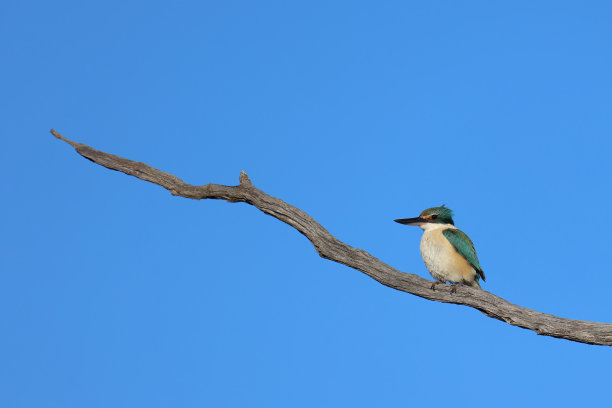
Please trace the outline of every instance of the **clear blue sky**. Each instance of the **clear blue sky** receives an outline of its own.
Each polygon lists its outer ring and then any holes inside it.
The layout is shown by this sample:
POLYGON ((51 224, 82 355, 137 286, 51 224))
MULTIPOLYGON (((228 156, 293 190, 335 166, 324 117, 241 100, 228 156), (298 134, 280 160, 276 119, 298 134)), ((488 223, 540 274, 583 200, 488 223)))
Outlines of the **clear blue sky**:
POLYGON ((612 7, 609 2, 524 1, 502 2, 477 1, 289 2, 278 1, 166 2, 33 2, 8 0, 0 7, 3 147, 0 152, 3 181, 1 252, 0 407, 362 407, 453 406, 487 407, 604 405, 609 403, 612 349, 542 337, 491 319, 472 309, 428 301, 384 287, 358 272, 318 257, 309 242, 293 229, 247 205, 176 198, 157 186, 93 165, 47 133, 52 127, 74 140, 169 171, 191 183, 236 184, 243 168, 259 188, 308 212, 344 242, 366 250, 396 268, 430 278, 418 253, 420 230, 394 224, 392 219, 416 216, 422 209, 444 203, 456 211, 455 223, 473 238, 488 280, 483 288, 520 305, 570 318, 612 322, 612 271, 610 266, 612 117, 612 7))

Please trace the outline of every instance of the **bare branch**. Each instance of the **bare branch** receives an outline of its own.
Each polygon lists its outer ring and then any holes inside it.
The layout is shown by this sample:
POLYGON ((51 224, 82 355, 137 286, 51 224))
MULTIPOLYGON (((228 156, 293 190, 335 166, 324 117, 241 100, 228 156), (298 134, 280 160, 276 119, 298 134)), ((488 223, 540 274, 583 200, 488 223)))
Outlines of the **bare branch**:
POLYGON ((187 184, 177 177, 154 168, 146 164, 119 157, 67 139, 55 131, 50 131, 55 137, 71 145, 82 156, 100 165, 164 187, 174 195, 194 199, 222 199, 231 202, 244 202, 292 226, 309 239, 321 257, 349 266, 369 276, 386 286, 430 300, 468 306, 476 309, 488 316, 505 322, 511 325, 535 331, 539 335, 555 337, 583 343, 612 346, 612 324, 567 319, 521 307, 483 290, 462 286, 455 293, 451 293, 451 285, 440 285, 434 292, 430 287, 432 282, 414 274, 404 273, 386 264, 364 251, 350 246, 338 240, 309 215, 299 209, 265 193, 254 186, 245 172, 241 171, 238 185, 232 186, 209 184, 198 186, 187 184))

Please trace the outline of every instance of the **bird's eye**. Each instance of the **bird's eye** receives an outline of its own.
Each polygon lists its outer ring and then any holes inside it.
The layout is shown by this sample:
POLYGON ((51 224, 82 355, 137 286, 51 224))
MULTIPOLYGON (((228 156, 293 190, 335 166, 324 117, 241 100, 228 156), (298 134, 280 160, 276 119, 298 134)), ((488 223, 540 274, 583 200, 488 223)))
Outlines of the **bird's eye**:
POLYGON ((438 218, 438 216, 439 215, 435 214, 431 216, 431 219, 434 220, 438 218))

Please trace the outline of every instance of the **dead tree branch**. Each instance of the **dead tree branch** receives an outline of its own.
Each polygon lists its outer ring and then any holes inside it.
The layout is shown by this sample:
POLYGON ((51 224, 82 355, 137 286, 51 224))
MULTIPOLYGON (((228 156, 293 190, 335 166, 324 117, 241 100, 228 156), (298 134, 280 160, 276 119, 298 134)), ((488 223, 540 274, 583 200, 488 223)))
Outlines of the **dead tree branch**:
POLYGON ((430 300, 468 306, 476 309, 488 316, 505 322, 511 325, 535 331, 539 335, 550 336, 590 344, 612 346, 612 324, 568 319, 563 318, 518 306, 488 292, 465 286, 451 294, 451 285, 440 285, 436 291, 430 290, 431 282, 414 274, 404 273, 386 264, 364 251, 350 246, 338 240, 309 215, 299 209, 265 193, 254 186, 244 171, 240 173, 239 184, 235 186, 227 186, 215 184, 196 186, 188 184, 175 176, 161 171, 146 164, 119 157, 67 139, 55 131, 50 131, 55 137, 69 144, 82 156, 104 167, 121 172, 158 185, 168 190, 173 195, 193 199, 222 199, 231 202, 243 202, 254 206, 260 210, 292 226, 309 239, 321 257, 346 265, 365 274, 386 286, 430 300))

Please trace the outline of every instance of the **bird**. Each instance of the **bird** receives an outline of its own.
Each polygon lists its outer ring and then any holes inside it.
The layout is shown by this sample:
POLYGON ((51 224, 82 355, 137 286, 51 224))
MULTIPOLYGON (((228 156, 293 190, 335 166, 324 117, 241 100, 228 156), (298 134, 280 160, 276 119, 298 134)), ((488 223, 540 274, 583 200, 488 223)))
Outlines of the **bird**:
POLYGON ((436 281, 431 285, 431 289, 435 291, 436 285, 448 282, 454 284, 450 292, 455 293, 458 285, 465 285, 480 289, 480 279, 485 280, 485 274, 479 262, 473 242, 464 232, 455 227, 453 219, 453 211, 443 205, 426 209, 417 217, 413 218, 396 219, 395 222, 405 225, 414 225, 419 227, 424 231, 420 243, 420 252, 427 269, 436 281))

